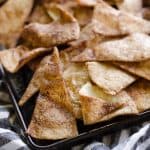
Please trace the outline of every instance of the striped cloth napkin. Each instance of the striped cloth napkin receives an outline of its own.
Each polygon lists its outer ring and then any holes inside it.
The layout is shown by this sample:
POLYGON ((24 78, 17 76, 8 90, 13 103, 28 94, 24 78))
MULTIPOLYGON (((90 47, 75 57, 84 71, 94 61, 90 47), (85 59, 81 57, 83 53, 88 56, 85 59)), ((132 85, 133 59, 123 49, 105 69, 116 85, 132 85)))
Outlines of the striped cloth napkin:
MULTIPOLYGON (((72 150, 123 150, 150 150, 150 122, 146 122, 146 123, 126 129, 111 134, 103 137, 97 137, 91 141, 91 144, 87 143, 73 147, 72 150)), ((22 131, 19 125, 14 112, 12 104, 11 104, 8 96, 7 93, 1 91, 0 94, 0 150, 29 150, 29 147, 25 144, 22 131)))

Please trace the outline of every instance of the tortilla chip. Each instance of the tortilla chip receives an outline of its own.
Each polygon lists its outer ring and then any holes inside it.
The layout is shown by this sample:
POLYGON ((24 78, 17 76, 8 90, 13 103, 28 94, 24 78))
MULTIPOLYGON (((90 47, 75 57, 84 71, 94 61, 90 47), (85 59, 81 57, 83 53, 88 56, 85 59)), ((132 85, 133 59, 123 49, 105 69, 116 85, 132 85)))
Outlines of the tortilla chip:
POLYGON ((29 18, 29 22, 37 22, 42 24, 46 24, 52 22, 52 18, 50 18, 50 17, 47 13, 43 6, 41 5, 37 5, 34 9, 30 17, 29 18))
POLYGON ((143 18, 150 21, 150 7, 146 8, 143 8, 142 12, 143 16, 143 18))
POLYGON ((141 17, 142 15, 141 16, 142 4, 142 0, 115 0, 116 2, 117 7, 122 11, 133 14, 133 15, 141 17))
POLYGON ((59 139, 61 139, 68 138, 77 136, 78 134, 75 118, 72 115, 72 114, 56 103, 50 98, 40 94, 37 99, 36 105, 32 116, 32 119, 29 125, 27 132, 28 134, 37 139, 58 140, 59 139))
POLYGON ((80 101, 79 91, 82 86, 88 81, 89 81, 88 73, 84 63, 79 63, 77 64, 73 63, 71 64, 64 70, 63 75, 64 79, 70 95, 72 104, 73 106, 74 113, 77 119, 78 118, 82 118, 81 108, 80 101))
POLYGON ((128 88, 127 89, 128 92, 131 96, 135 102, 140 113, 141 112, 142 112, 148 109, 150 109, 150 82, 143 79, 140 79, 128 88))
POLYGON ((75 0, 77 1, 79 5, 86 6, 95 6, 97 4, 97 0, 75 0))
POLYGON ((15 46, 18 39, 22 31, 23 26, 32 8, 33 2, 33 0, 9 0, 1 6, 0 11, 0 44, 4 45, 6 47, 13 47, 15 46))
POLYGON ((124 71, 110 64, 101 62, 87 62, 86 65, 87 63, 88 72, 90 77, 93 82, 107 93, 113 95, 115 95, 123 89, 130 85, 132 83, 137 79, 135 76, 131 75, 124 71))
POLYGON ((80 63, 76 64, 71 62, 72 57, 76 56, 77 55, 83 50, 84 44, 83 45, 81 44, 80 46, 76 47, 72 47, 64 50, 60 52, 60 58, 62 63, 63 77, 65 81, 70 97, 71 102, 73 106, 73 111, 75 115, 76 118, 80 119, 82 118, 81 107, 79 99, 79 90, 83 84, 85 84, 88 80, 88 73, 86 67, 84 63, 80 63))
POLYGON ((22 67, 30 61, 35 58, 42 54, 47 53, 45 52, 49 52, 51 51, 50 47, 49 49, 43 48, 38 48, 31 50, 30 49, 26 47, 21 45, 22 46, 19 46, 15 48, 10 49, 1 51, 0 54, 0 59, 2 64, 5 68, 8 71, 12 73, 15 73, 16 72, 22 67))
POLYGON ((124 38, 119 40, 115 40, 106 42, 104 42, 95 47, 95 51, 96 59, 102 61, 116 61, 135 62, 142 61, 146 60, 150 58, 150 38, 148 35, 141 33, 134 33, 124 38))
POLYGON ((114 36, 119 35, 130 34, 136 32, 150 33, 150 22, 139 17, 134 16, 134 15, 117 10, 114 8, 110 6, 106 3, 102 1, 100 1, 95 7, 94 11, 93 20, 97 22, 97 25, 95 29, 93 30, 98 33, 107 36, 114 36))
POLYGON ((83 52, 78 55, 74 57, 73 57, 71 61, 74 62, 81 62, 94 61, 96 60, 96 57, 93 50, 89 48, 86 48, 83 52))
POLYGON ((148 61, 136 62, 131 63, 125 62, 127 63, 123 62, 115 62, 114 64, 127 71, 131 73, 144 78, 148 80, 150 80, 150 60, 146 60, 148 61))
POLYGON ((26 101, 28 101, 30 97, 34 94, 34 92, 31 88, 31 87, 35 87, 34 90, 36 87, 36 91, 40 91, 40 92, 45 94, 46 95, 55 102, 69 110, 71 113, 73 110, 72 105, 70 100, 69 97, 64 80, 62 76, 61 64, 59 56, 58 51, 55 47, 52 55, 50 56, 45 57, 41 62, 39 67, 36 72, 35 72, 33 77, 19 103, 19 105, 23 105, 26 101))
POLYGON ((81 88, 79 92, 81 97, 80 99, 81 103, 82 111, 83 116, 84 124, 92 124, 106 120, 110 119, 117 116, 124 115, 138 114, 137 109, 135 104, 129 95, 124 91, 121 92, 114 96, 104 93, 101 89, 94 85, 93 85, 89 82, 88 82, 81 88))

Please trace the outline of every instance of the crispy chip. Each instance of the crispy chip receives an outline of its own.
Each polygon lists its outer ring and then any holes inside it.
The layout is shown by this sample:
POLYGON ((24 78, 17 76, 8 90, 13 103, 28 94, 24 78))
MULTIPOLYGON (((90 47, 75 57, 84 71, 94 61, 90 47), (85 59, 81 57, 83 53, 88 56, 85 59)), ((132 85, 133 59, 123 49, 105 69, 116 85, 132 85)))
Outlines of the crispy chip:
POLYGON ((125 70, 129 71, 131 73, 144 78, 148 80, 150 80, 150 60, 146 60, 148 61, 137 62, 127 63, 129 62, 124 63, 126 62, 115 62, 115 64, 125 70))
POLYGON ((38 48, 31 50, 30 49, 26 47, 21 45, 22 46, 19 46, 15 48, 10 49, 1 51, 0 54, 0 59, 2 64, 5 68, 8 71, 12 73, 15 73, 16 72, 22 67, 30 61, 35 58, 44 53, 52 51, 50 50, 52 49, 44 48, 38 48))
POLYGON ((7 47, 13 47, 15 46, 18 39, 21 33, 24 23, 26 20, 31 10, 33 4, 33 0, 8 0, 5 4, 1 6, 0 11, 0 44, 1 44, 7 47))
POLYGON ((107 94, 115 95, 123 89, 132 83, 136 80, 136 77, 132 75, 131 75, 124 71, 110 64, 105 63, 101 62, 87 62, 88 72, 91 79, 95 84, 104 90, 104 92, 109 93, 107 94))
POLYGON ((81 101, 82 112, 83 116, 84 124, 93 124, 102 121, 110 119, 117 116, 124 115, 137 114, 137 109, 135 104, 129 95, 124 91, 121 92, 114 96, 109 95, 105 93, 99 88, 97 86, 93 85, 89 82, 83 86, 79 92, 81 97, 80 99, 81 101))
POLYGON ((29 22, 37 22, 42 24, 46 24, 51 22, 52 21, 52 17, 51 19, 50 17, 47 13, 43 6, 41 5, 37 5, 34 9, 30 17, 29 18, 29 22))
POLYGON ((36 105, 33 114, 32 119, 29 125, 27 132, 30 135, 35 138, 40 139, 56 140, 60 139, 73 137, 78 135, 75 118, 72 115, 72 114, 56 103, 50 98, 40 94, 37 99, 36 105))
POLYGON ((150 33, 150 22, 139 17, 137 17, 131 14, 117 10, 109 5, 102 1, 100 1, 95 7, 93 18, 94 19, 92 20, 97 22, 97 25, 95 29, 94 29, 97 33, 109 36, 112 36, 126 34, 130 34, 136 32, 150 33))
POLYGON ((142 4, 142 0, 115 0, 118 8, 123 11, 129 13, 130 13, 137 16, 141 17, 142 4))
POLYGON ((148 35, 141 33, 135 33, 131 35, 119 40, 110 41, 102 43, 95 47, 95 51, 96 59, 102 61, 124 61, 129 62, 138 61, 136 62, 146 60, 150 58, 150 38, 148 35))
POLYGON ((138 81, 133 84, 133 85, 128 88, 127 89, 128 92, 131 96, 135 102, 140 113, 141 112, 142 112, 148 109, 150 109, 150 82, 143 79, 139 79, 138 81))
POLYGON ((79 90, 81 87, 83 85, 89 80, 88 75, 88 73, 84 63, 79 63, 77 64, 73 63, 69 60, 73 59, 71 58, 79 54, 82 50, 82 47, 85 45, 80 45, 82 46, 74 48, 76 47, 70 49, 70 48, 60 52, 60 56, 63 68, 63 75, 68 91, 70 95, 70 99, 73 106, 73 110, 76 118, 82 118, 81 107, 79 99, 79 90))
POLYGON ((71 112, 73 111, 71 102, 69 98, 65 83, 62 76, 61 65, 60 59, 59 56, 58 51, 55 47, 52 55, 50 56, 45 57, 41 62, 40 66, 39 67, 35 73, 33 77, 19 103, 19 105, 23 105, 34 93, 31 88, 34 87, 36 88, 36 91, 40 90, 40 92, 45 94, 46 95, 55 102, 69 110, 71 112))

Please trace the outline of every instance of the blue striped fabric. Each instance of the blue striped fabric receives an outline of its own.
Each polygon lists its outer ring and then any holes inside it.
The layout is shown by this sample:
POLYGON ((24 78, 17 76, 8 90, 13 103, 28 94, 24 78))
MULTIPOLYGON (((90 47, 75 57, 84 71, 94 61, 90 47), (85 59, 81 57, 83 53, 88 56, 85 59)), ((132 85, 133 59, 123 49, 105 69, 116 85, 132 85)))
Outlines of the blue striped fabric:
MULTIPOLYGON (((73 147, 72 150, 82 150, 80 149, 89 150, 111 150, 109 149, 116 150, 150 150, 150 123, 146 121, 146 123, 127 129, 102 137, 98 137, 92 141, 91 140, 91 144, 87 143, 73 147)), ((21 137, 23 136, 20 128, 16 120, 15 113, 14 115, 13 107, 9 102, 8 96, 5 92, 0 92, 0 150, 29 150, 29 147, 23 141, 21 137)))

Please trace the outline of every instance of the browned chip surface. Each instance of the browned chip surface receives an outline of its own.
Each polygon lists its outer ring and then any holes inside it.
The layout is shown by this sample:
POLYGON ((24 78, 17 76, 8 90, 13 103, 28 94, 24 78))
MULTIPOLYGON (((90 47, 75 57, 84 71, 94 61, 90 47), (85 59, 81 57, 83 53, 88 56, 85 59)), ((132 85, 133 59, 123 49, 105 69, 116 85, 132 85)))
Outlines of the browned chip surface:
POLYGON ((12 73, 15 73, 16 72, 22 67, 30 61, 35 58, 44 53, 52 51, 51 50, 51 48, 48 49, 44 48, 38 48, 30 50, 30 49, 24 46, 18 46, 18 47, 6 50, 1 51, 0 54, 0 59, 2 64, 5 68, 7 70, 12 73))
POLYGON ((137 61, 141 61, 146 60, 150 58, 150 38, 148 35, 140 33, 135 33, 119 40, 115 40, 102 43, 95 47, 95 53, 97 60, 106 61, 124 61, 128 62, 137 61))
POLYGON ((120 115, 137 114, 137 109, 135 104, 129 95, 124 91, 121 92, 116 95, 112 96, 105 93, 100 88, 95 85, 94 85, 89 82, 83 86, 79 92, 81 97, 80 99, 84 123, 87 124, 93 124, 101 121, 108 120, 112 118, 120 115))
POLYGON ((104 92, 109 93, 107 94, 115 95, 123 89, 132 83, 136 80, 136 77, 114 66, 113 65, 101 62, 87 62, 88 72, 91 79, 95 84, 104 90, 104 92))
POLYGON ((143 79, 141 79, 139 80, 132 85, 132 86, 127 89, 128 92, 131 96, 135 102, 139 111, 139 112, 146 111, 144 110, 150 109, 150 82, 143 79))
POLYGON ((73 137, 78 135, 75 118, 72 115, 72 114, 56 103, 52 100, 52 99, 40 94, 37 99, 37 100, 33 114, 32 119, 29 125, 27 132, 29 134, 33 137, 39 139, 46 139, 53 140, 67 138, 73 137))
POLYGON ((1 44, 7 47, 14 47, 19 37, 23 27, 24 23, 26 20, 31 10, 33 4, 33 0, 8 0, 2 7, 1 5, 0 12, 0 44, 1 44))
POLYGON ((146 78, 144 79, 150 80, 150 60, 146 60, 148 61, 136 62, 132 63, 124 62, 115 62, 115 64, 125 70, 129 71, 129 72, 141 77, 146 78))

